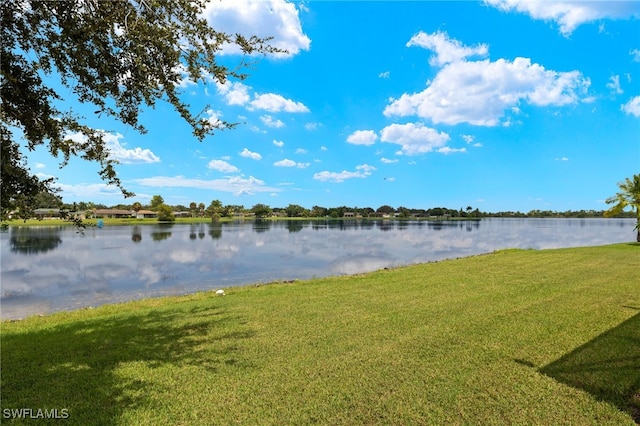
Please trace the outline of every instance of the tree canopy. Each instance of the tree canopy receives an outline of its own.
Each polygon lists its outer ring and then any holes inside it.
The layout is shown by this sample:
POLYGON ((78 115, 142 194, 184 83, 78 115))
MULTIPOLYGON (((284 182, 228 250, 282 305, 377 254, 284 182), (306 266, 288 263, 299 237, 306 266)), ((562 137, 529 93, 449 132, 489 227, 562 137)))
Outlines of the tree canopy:
POLYGON ((605 212, 605 216, 615 216, 620 214, 628 207, 635 211, 635 215, 637 220, 635 229, 637 230, 637 241, 640 242, 640 174, 636 174, 631 178, 626 178, 624 182, 617 183, 620 190, 616 195, 606 200, 606 204, 614 204, 611 208, 605 212))
POLYGON ((61 158, 61 168, 74 156, 98 163, 100 177, 109 184, 118 186, 126 197, 134 195, 123 187, 114 167, 117 163, 107 149, 104 131, 87 126, 86 119, 64 103, 72 93, 80 103, 92 105, 96 115, 111 117, 143 134, 146 130, 138 118, 143 109, 154 107, 158 101, 167 101, 190 126, 195 137, 200 141, 215 131, 233 127, 233 123, 210 120, 202 116, 203 112, 193 113, 188 105, 181 100, 181 85, 184 81, 225 83, 228 78, 244 79, 248 76, 243 72, 250 63, 243 60, 233 69, 221 64, 217 57, 225 45, 236 44, 245 56, 257 53, 272 53, 280 51, 269 45, 269 40, 218 31, 208 24, 202 13, 206 4, 206 0, 64 0, 52 1, 30 0, 14 0, 3 4, 0 31, 1 39, 0 64, 2 79, 0 90, 2 102, 0 129, 2 148, 1 190, 3 215, 18 204, 21 198, 29 198, 44 190, 52 191, 53 179, 42 180, 30 172, 24 152, 45 144, 53 157, 61 158), (54 88, 47 77, 58 75, 63 90, 54 88))

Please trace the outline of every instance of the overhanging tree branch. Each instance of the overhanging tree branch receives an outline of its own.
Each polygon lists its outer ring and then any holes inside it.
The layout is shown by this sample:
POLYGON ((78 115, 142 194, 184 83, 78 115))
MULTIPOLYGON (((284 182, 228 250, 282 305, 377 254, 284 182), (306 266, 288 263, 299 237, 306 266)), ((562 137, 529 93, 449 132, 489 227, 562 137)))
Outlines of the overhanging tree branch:
POLYGON ((45 144, 52 156, 62 159, 62 167, 74 156, 99 164, 99 176, 109 184, 118 186, 126 197, 134 195, 123 187, 115 168, 117 161, 110 158, 103 132, 91 128, 72 110, 63 113, 57 106, 64 102, 63 96, 43 81, 43 75, 58 75, 62 83, 81 103, 94 105, 96 114, 111 117, 143 134, 146 130, 140 120, 140 113, 147 108, 153 108, 159 100, 168 102, 191 127, 193 135, 200 141, 217 131, 232 128, 234 124, 219 120, 207 120, 200 114, 193 114, 189 105, 181 100, 183 78, 205 83, 209 80, 224 83, 230 78, 243 79, 248 76, 242 71, 251 65, 243 59, 235 69, 219 63, 217 56, 227 44, 236 44, 245 56, 283 52, 269 44, 270 39, 232 35, 212 29, 203 16, 206 0, 117 0, 111 1, 79 0, 14 0, 3 5, 1 27, 2 49, 0 53, 2 110, 2 212, 12 207, 18 195, 28 193, 27 186, 34 190, 50 189, 51 182, 40 181, 28 171, 21 145, 30 150, 45 144), (16 192, 17 186, 9 183, 22 178, 23 192, 16 192), (69 135, 80 133, 85 138, 81 142, 69 135))

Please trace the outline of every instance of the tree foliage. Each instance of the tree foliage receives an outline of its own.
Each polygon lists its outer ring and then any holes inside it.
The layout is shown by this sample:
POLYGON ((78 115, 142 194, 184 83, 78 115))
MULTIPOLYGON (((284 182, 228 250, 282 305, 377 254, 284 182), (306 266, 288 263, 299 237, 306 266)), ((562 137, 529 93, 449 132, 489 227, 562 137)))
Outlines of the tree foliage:
POLYGON ((268 39, 227 34, 210 27, 202 14, 207 0, 61 0, 53 1, 31 0, 13 0, 2 5, 0 66, 2 78, 0 90, 2 103, 0 128, 2 147, 1 191, 3 212, 15 207, 20 198, 30 197, 44 190, 51 190, 52 181, 39 179, 29 171, 23 150, 45 145, 53 157, 61 158, 61 168, 74 156, 99 164, 99 176, 108 183, 118 186, 126 197, 134 195, 124 188, 116 173, 117 161, 110 156, 103 131, 89 127, 84 119, 63 103, 72 93, 79 102, 93 106, 96 115, 111 117, 142 133, 146 131, 139 119, 142 109, 155 107, 158 101, 167 101, 190 126, 195 137, 200 141, 215 131, 233 127, 233 123, 209 119, 203 116, 208 107, 197 113, 192 112, 190 106, 181 100, 182 84, 185 79, 195 82, 226 82, 229 77, 244 79, 247 75, 243 72, 250 63, 243 60, 233 68, 220 64, 217 55, 226 44, 236 44, 245 55, 280 51, 268 44, 268 39), (62 89, 54 88, 50 76, 59 76, 62 89))
POLYGON ((395 209, 391 206, 387 205, 381 205, 376 211, 379 213, 391 214, 395 213, 395 209))
POLYGON ((217 222, 220 218, 220 217, 223 212, 223 205, 221 201, 216 199, 217 200, 212 200, 210 204, 207 208, 206 211, 208 216, 212 218, 212 222, 217 222))
POLYGON ((251 213, 252 211, 255 215, 255 216, 259 218, 263 217, 267 217, 271 215, 272 213, 272 209, 267 205, 261 203, 257 203, 259 204, 255 204, 251 209, 251 213))
POLYGON ((167 222, 171 222, 175 221, 175 217, 171 208, 171 207, 165 204, 161 204, 157 209, 158 217, 158 221, 167 222))
POLYGON ((631 178, 626 178, 624 182, 617 183, 620 190, 616 195, 606 200, 606 204, 614 204, 611 208, 605 212, 605 216, 615 216, 619 215, 630 206, 633 211, 634 209, 637 220, 635 229, 637 230, 637 241, 640 242, 640 174, 636 174, 631 178))
POLYGON ((39 192, 34 198, 34 208, 63 208, 63 203, 61 197, 55 194, 48 192, 39 192))
POLYGON ((164 200, 162 196, 158 195, 154 195, 151 200, 150 204, 150 208, 153 210, 157 211, 161 205, 164 205, 164 200))
POLYGON ((301 206, 297 204, 289 204, 284 210, 288 217, 306 217, 310 215, 310 211, 301 206))

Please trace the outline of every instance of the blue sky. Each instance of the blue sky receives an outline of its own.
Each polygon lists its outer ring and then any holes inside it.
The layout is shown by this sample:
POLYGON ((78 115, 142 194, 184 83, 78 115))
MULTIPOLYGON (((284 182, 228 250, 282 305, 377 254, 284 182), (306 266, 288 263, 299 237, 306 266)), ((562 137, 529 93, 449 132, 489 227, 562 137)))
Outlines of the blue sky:
MULTIPOLYGON (((74 159, 62 170, 43 148, 29 155, 31 168, 43 176, 58 176, 64 202, 91 201, 107 204, 145 202, 158 193, 170 204, 208 203, 215 199, 249 208, 258 202, 281 208, 290 204, 332 206, 378 207, 385 204, 415 208, 473 206, 485 211, 606 209, 605 199, 617 191, 616 183, 640 171, 640 2, 521 1, 517 0, 378 2, 305 2, 226 0, 211 2, 205 16, 217 29, 274 37, 273 43, 290 53, 273 57, 257 58, 246 81, 194 83, 185 79, 183 97, 197 113, 206 107, 205 117, 240 123, 236 129, 219 132, 200 143, 166 102, 144 112, 142 119, 149 133, 142 135, 113 121, 86 113, 88 125, 107 131, 112 155, 122 163, 116 168, 126 187, 138 195, 125 201, 117 189, 103 185, 93 164, 74 159)), ((235 65, 242 59, 229 46, 220 57, 225 64, 235 65)))

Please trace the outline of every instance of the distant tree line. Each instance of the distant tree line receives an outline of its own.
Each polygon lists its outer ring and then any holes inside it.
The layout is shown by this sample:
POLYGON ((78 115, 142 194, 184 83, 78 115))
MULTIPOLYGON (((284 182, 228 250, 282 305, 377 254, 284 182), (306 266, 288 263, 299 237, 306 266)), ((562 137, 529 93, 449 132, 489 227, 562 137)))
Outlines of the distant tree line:
MULTIPOLYGON (((64 203, 60 196, 46 192, 41 192, 33 198, 33 203, 14 213, 14 217, 25 219, 32 217, 34 209, 47 208, 55 208, 71 212, 90 213, 98 209, 114 209, 135 211, 150 210, 158 213, 159 220, 172 221, 178 213, 182 216, 209 218, 216 221, 222 218, 245 216, 254 216, 259 218, 276 216, 281 217, 319 217, 326 218, 361 217, 365 218, 378 217, 415 218, 472 218, 505 217, 523 218, 527 217, 544 218, 596 218, 605 216, 605 210, 570 210, 562 212, 547 210, 532 210, 528 212, 511 211, 485 212, 471 206, 455 209, 443 207, 436 207, 424 209, 399 206, 382 205, 377 208, 348 206, 326 207, 315 205, 309 209, 297 204, 290 204, 285 207, 273 207, 260 203, 248 208, 242 205, 233 204, 225 205, 219 200, 212 200, 209 204, 193 201, 187 206, 181 204, 167 205, 161 195, 154 195, 148 205, 139 203, 108 205, 91 202, 82 202, 64 203)), ((634 217, 633 212, 622 211, 615 217, 634 217)))

